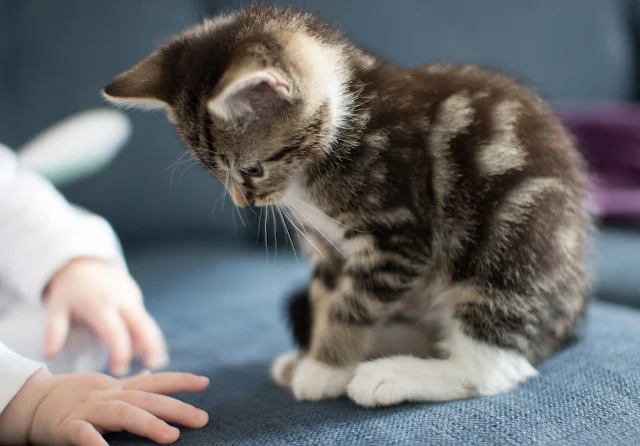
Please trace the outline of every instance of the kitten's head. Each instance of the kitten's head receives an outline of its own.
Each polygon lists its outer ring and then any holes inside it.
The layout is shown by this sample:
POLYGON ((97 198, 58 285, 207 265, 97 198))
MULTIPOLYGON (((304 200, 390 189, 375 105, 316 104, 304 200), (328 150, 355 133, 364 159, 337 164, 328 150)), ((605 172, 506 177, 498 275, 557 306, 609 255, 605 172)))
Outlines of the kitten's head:
POLYGON ((308 15, 272 9, 256 8, 208 20, 169 41, 131 69, 119 75, 104 90, 104 96, 115 104, 151 109, 164 109, 184 143, 193 153, 199 162, 227 187, 234 202, 239 206, 269 204, 281 198, 295 177, 313 163, 328 153, 352 102, 345 88, 350 73, 344 61, 344 42, 338 34, 308 15))

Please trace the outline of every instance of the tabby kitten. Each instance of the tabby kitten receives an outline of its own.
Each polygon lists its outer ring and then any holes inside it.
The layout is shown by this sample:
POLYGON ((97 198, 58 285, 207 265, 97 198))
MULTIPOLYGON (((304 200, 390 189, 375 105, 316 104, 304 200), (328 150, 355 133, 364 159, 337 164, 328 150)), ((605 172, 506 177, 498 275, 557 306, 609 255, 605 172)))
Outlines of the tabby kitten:
POLYGON ((399 68, 355 46, 345 36, 309 14, 271 8, 255 7, 210 19, 168 42, 105 88, 104 95, 115 104, 164 109, 185 144, 204 167, 224 183, 237 206, 278 204, 302 234, 309 251, 312 275, 308 289, 294 295, 290 308, 299 349, 274 361, 272 377, 301 400, 318 400, 346 395, 362 406, 385 406, 407 401, 439 401, 502 393, 537 374, 535 365, 565 345, 582 315, 585 301, 585 256, 589 219, 586 206, 587 188, 583 163, 566 131, 542 100, 507 77, 470 66, 434 65, 410 70, 399 68))

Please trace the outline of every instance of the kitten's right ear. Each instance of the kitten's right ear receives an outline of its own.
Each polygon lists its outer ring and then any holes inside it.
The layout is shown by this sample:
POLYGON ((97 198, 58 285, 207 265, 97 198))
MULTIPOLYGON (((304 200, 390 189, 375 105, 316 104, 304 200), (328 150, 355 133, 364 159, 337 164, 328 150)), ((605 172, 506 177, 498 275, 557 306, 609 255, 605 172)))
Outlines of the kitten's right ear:
POLYGON ((146 110, 163 108, 167 109, 169 105, 169 96, 167 90, 167 86, 163 74, 163 55, 160 51, 156 51, 145 59, 129 70, 117 76, 108 86, 103 89, 102 94, 110 102, 119 106, 141 108, 146 110))

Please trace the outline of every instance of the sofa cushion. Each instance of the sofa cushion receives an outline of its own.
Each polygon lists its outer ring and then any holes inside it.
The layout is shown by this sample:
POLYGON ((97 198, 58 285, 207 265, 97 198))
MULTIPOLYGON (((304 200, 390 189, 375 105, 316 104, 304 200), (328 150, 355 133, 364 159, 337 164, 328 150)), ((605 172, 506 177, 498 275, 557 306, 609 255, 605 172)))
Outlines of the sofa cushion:
MULTIPOLYGON (((183 396, 186 400, 209 411, 211 422, 202 430, 184 431, 178 444, 190 445, 269 444, 502 444, 506 445, 539 444, 583 445, 588 444, 636 444, 640 429, 640 311, 605 303, 591 302, 582 340, 541 365, 539 377, 504 395, 438 404, 414 404, 379 410, 365 410, 344 399, 319 403, 299 403, 289 394, 271 383, 267 370, 273 358, 290 348, 290 340, 281 313, 283 297, 296 286, 305 282, 307 274, 304 262, 298 263, 292 255, 272 252, 267 263, 264 251, 215 246, 208 242, 186 242, 178 245, 149 248, 129 253, 131 268, 142 284, 151 311, 165 330, 173 359, 171 368, 205 374, 211 378, 211 388, 201 394, 183 396)), ((111 445, 152 444, 126 433, 108 437, 111 445)))

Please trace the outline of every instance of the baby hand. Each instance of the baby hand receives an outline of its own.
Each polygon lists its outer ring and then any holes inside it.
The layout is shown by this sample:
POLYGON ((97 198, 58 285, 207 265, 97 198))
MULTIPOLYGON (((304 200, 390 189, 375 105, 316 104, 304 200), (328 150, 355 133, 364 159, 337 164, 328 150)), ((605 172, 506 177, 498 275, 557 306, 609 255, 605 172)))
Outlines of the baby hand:
POLYGON ((208 421, 207 413, 192 406, 165 395, 187 392, 198 392, 205 389, 209 384, 208 378, 182 373, 141 374, 121 381, 99 373, 81 374, 53 375, 44 368, 32 376, 0 415, 0 442, 11 444, 107 446, 101 434, 109 432, 127 431, 163 444, 175 442, 179 437, 180 431, 166 423, 174 423, 193 428, 203 427, 208 421))
POLYGON ((120 376, 127 374, 134 354, 143 353, 143 365, 151 370, 165 366, 168 360, 167 348, 161 331, 154 320, 145 309, 141 292, 136 283, 125 270, 106 261, 82 258, 71 261, 51 279, 44 296, 48 310, 45 337, 45 356, 52 357, 58 354, 64 346, 72 319, 88 325, 107 346, 110 353, 110 371, 114 374, 120 376))

